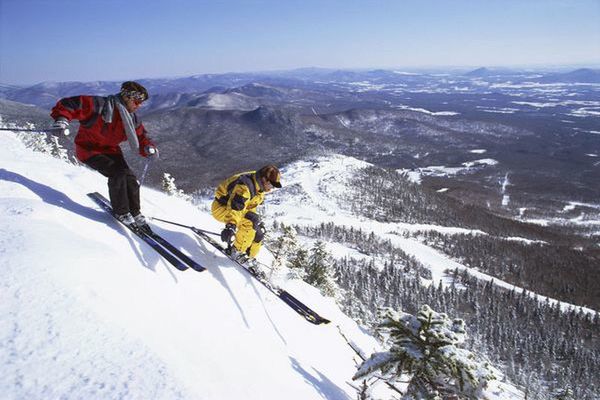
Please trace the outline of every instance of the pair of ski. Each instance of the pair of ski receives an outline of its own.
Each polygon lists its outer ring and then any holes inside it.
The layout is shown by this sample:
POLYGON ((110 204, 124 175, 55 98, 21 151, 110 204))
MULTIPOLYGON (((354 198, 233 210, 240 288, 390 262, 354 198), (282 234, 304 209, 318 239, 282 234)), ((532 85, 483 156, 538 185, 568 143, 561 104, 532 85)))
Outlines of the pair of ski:
MULTIPOLYGON (((324 324, 328 324, 330 321, 322 317, 288 292, 271 284, 263 275, 257 273, 256 270, 250 269, 247 264, 231 257, 226 248, 214 239, 209 236, 203 231, 195 227, 187 226, 190 229, 197 235, 213 246, 235 263, 274 294, 295 311, 302 316, 308 321, 317 325, 324 324)), ((175 224, 169 221, 161 220, 161 221, 175 224)), ((160 219, 154 218, 156 220, 160 219)))
MULTIPOLYGON (((246 265, 232 258, 221 244, 209 236, 203 231, 197 228, 168 221, 157 218, 152 219, 191 229, 194 233, 217 249, 278 297, 286 304, 309 322, 317 325, 330 323, 330 321, 322 317, 288 292, 280 288, 274 286, 262 276, 257 274, 246 265)), ((205 271, 204 267, 197 263, 155 232, 140 229, 122 224, 132 231, 136 235, 145 242, 176 268, 182 271, 186 270, 190 267, 198 272, 205 271)), ((116 217, 108 200, 99 193, 96 192, 87 194, 96 204, 120 222, 116 217)))
MULTIPOLYGON (((134 227, 128 225, 122 224, 133 232, 137 236, 151 247, 178 270, 184 271, 190 268, 200 272, 206 269, 193 260, 165 239, 156 233, 150 230, 145 230, 134 227)), ((87 195, 99 206, 105 211, 110 214, 118 220, 111 207, 109 200, 99 193, 95 192, 87 195)))

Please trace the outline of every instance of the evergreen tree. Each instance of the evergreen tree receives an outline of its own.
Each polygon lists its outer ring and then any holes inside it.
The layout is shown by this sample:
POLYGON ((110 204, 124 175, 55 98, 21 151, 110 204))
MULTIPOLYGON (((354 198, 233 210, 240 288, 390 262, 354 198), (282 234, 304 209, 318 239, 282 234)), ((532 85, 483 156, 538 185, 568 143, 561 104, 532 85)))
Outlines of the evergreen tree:
POLYGON ((180 189, 178 189, 175 183, 175 179, 172 175, 168 173, 164 173, 161 185, 164 191, 171 196, 178 197, 189 201, 191 197, 186 194, 180 189))
POLYGON ((486 362, 481 362, 476 355, 466 350, 457 347, 466 340, 465 322, 459 319, 451 321, 446 314, 439 314, 425 304, 415 316, 402 312, 396 312, 391 309, 384 310, 378 329, 386 338, 390 346, 388 351, 373 354, 360 365, 353 379, 366 378, 380 372, 383 378, 389 382, 402 378, 408 380, 406 398, 433 398, 444 395, 456 395, 476 399, 490 380, 496 379, 495 369, 486 362))
POLYGON ((67 150, 63 148, 61 144, 59 142, 57 137, 55 136, 50 136, 52 144, 51 143, 52 150, 51 148, 51 153, 53 157, 58 158, 64 161, 69 162, 69 158, 67 150))
POLYGON ((574 400, 574 394, 570 387, 567 387, 563 389, 558 389, 553 392, 553 399, 558 400, 574 400))
POLYGON ((288 263, 290 270, 291 278, 296 278, 304 280, 306 276, 307 272, 307 268, 309 261, 309 253, 305 248, 299 247, 296 251, 291 257, 288 263))
POLYGON ((320 289, 324 295, 333 296, 336 294, 336 287, 332 271, 330 267, 331 258, 325 247, 325 243, 321 241, 317 241, 311 250, 304 280, 308 283, 320 289))
MULTIPOLYGON (((14 127, 16 130, 16 136, 24 143, 26 147, 38 152, 46 154, 53 155, 54 151, 53 145, 48 139, 47 135, 36 132, 18 132, 18 128, 13 124, 9 124, 13 126, 7 126, 9 129, 14 127)), ((23 129, 35 129, 34 125, 30 123, 26 123, 23 129)))
POLYGON ((271 251, 274 256, 274 260, 272 266, 273 270, 277 270, 283 267, 287 267, 289 264, 293 256, 297 253, 298 249, 297 235, 295 229, 291 226, 281 225, 282 234, 275 240, 274 240, 270 246, 271 251))

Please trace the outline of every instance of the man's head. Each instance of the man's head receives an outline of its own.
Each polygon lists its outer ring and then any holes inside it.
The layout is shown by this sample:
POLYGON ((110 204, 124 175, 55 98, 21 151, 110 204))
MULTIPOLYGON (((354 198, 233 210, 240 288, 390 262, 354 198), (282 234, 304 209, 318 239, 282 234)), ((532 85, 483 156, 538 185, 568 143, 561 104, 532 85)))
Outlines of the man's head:
POLYGON ((280 188, 282 187, 280 180, 281 176, 280 172, 276 166, 270 164, 263 167, 257 172, 258 177, 260 180, 262 185, 265 190, 265 192, 269 192, 273 187, 280 188))
POLYGON ((131 81, 127 81, 122 84, 120 94, 129 112, 135 112, 143 102, 149 98, 147 90, 140 84, 136 82, 131 81))

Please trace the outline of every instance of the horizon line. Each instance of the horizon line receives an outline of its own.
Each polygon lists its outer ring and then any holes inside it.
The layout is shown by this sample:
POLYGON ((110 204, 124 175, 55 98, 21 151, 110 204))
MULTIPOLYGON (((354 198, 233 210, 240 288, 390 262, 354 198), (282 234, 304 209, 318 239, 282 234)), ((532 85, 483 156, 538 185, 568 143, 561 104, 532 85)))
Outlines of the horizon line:
MULTIPOLYGON (((205 72, 186 74, 167 75, 151 77, 108 79, 86 80, 54 80, 38 81, 34 83, 13 83, 0 81, 0 85, 21 87, 32 86, 47 83, 80 83, 103 82, 109 83, 118 82, 123 82, 129 80, 141 81, 148 80, 173 79, 180 79, 190 77, 213 75, 217 76, 237 74, 270 74, 291 72, 305 70, 342 71, 360 71, 360 72, 377 70, 390 71, 404 70, 409 71, 423 71, 474 70, 486 68, 491 70, 544 69, 569 69, 567 68, 600 70, 600 61, 580 62, 566 64, 558 63, 515 64, 499 65, 438 65, 383 67, 374 66, 372 67, 330 67, 310 66, 298 67, 283 69, 267 69, 238 71, 216 72, 205 72)), ((549 70, 545 72, 562 72, 557 70, 553 71, 549 70)))

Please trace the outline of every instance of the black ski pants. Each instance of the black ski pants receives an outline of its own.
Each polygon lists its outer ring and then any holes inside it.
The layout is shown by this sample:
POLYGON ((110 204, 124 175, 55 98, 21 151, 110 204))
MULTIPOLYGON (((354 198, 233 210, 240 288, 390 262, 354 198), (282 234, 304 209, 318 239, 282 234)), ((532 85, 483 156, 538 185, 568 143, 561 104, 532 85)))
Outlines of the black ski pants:
POLYGON ((134 217, 140 213, 140 186, 135 175, 126 162, 122 154, 100 154, 89 158, 84 163, 108 178, 109 195, 113 211, 117 214, 124 214, 130 212, 134 217))

